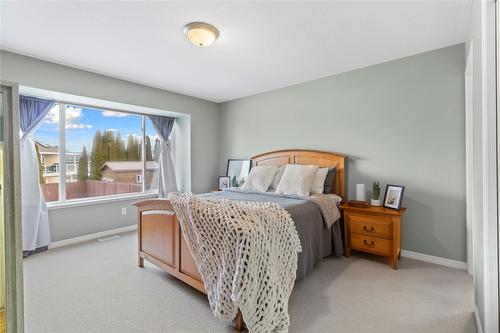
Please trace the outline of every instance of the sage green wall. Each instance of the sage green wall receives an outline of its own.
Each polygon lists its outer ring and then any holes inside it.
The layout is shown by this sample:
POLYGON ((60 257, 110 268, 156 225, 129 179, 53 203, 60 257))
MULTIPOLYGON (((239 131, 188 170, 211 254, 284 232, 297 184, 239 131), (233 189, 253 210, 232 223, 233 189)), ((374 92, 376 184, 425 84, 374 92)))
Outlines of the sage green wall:
POLYGON ((408 207, 403 226, 403 249, 461 261, 466 261, 465 197, 464 108, 464 44, 453 46, 349 72, 228 102, 221 104, 221 157, 220 172, 224 172, 227 158, 246 158, 255 154, 276 149, 293 148, 315 149, 349 154, 347 177, 349 198, 354 198, 356 183, 370 184, 375 180, 380 180, 384 187, 387 183, 406 185, 403 205, 408 207))
MULTIPOLYGON (((219 108, 218 104, 203 100, 93 73, 1 50, 0 55, 0 79, 18 83, 22 85, 75 95, 182 113, 191 114, 191 191, 196 192, 207 192, 215 186, 218 173, 219 162, 218 155, 218 136, 219 128, 218 124, 219 108)), ((135 223, 134 207, 130 206, 130 201, 103 203, 94 206, 65 208, 49 211, 52 240, 55 241, 130 225, 135 223), (120 215, 122 206, 127 207, 129 213, 125 216, 120 215)))
POLYGON ((140 199, 127 200, 112 202, 106 202, 83 206, 59 208, 50 210, 49 214, 51 237, 52 241, 58 241, 123 227, 136 224, 137 212, 136 208, 132 204, 140 199), (122 216, 121 211, 122 207, 126 207, 126 214, 122 216))

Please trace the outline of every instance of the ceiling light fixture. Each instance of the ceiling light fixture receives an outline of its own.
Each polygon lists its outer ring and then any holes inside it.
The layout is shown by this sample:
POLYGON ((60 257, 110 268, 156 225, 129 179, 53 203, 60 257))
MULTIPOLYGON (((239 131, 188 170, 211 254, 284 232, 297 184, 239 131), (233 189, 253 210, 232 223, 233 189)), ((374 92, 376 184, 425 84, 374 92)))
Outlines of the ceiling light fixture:
POLYGON ((184 28, 184 33, 190 42, 195 45, 201 47, 209 46, 219 37, 219 33, 218 29, 211 25, 206 23, 200 22, 193 22, 188 24, 184 28))

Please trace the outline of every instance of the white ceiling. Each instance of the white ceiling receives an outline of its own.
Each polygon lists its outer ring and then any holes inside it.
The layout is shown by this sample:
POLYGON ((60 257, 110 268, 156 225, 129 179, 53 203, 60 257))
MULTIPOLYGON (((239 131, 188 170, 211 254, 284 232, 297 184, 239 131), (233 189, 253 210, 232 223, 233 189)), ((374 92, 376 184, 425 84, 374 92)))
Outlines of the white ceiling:
POLYGON ((375 64, 423 52, 464 42, 467 34, 471 1, 362 1, 310 2, 103 2, 86 1, 66 2, 2 2, 0 6, 0 48, 136 82, 218 102, 230 100, 375 64), (192 21, 204 21, 215 25, 221 32, 220 37, 212 47, 200 48, 191 45, 185 38, 182 31, 184 25, 192 21))

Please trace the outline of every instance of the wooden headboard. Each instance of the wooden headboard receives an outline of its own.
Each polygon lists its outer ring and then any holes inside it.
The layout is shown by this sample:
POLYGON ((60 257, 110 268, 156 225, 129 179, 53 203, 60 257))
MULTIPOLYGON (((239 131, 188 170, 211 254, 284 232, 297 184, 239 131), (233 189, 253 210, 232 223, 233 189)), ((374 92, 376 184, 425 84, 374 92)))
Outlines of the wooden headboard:
POLYGON ((346 201, 345 170, 345 160, 347 156, 342 154, 319 151, 300 149, 292 149, 288 150, 281 150, 264 153, 251 157, 254 166, 261 165, 271 165, 280 166, 288 164, 294 164, 317 165, 321 167, 336 167, 336 175, 332 189, 332 192, 338 195, 346 201))

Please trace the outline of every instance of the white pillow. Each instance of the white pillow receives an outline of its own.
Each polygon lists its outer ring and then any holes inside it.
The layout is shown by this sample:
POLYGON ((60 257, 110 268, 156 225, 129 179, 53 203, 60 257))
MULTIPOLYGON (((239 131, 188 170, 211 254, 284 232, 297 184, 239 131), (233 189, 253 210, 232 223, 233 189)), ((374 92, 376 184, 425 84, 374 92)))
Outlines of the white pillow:
POLYGON ((277 187, 283 175, 284 169, 285 169, 285 165, 283 165, 278 168, 275 176, 270 186, 270 190, 276 190, 277 187))
POLYGON ((324 184, 329 168, 319 168, 316 173, 311 189, 311 193, 323 193, 324 191, 324 184))
POLYGON ((283 175, 276 189, 276 193, 291 195, 305 196, 309 196, 312 184, 313 184, 314 178, 318 169, 318 165, 298 165, 288 164, 285 168, 283 175))
POLYGON ((247 191, 258 191, 265 192, 267 191, 275 176, 277 170, 277 166, 256 166, 252 168, 246 180, 241 189, 247 191))

